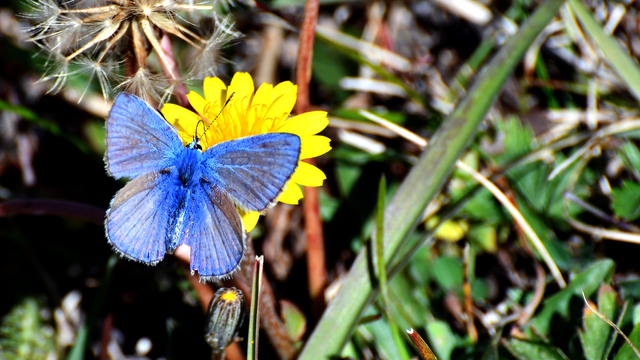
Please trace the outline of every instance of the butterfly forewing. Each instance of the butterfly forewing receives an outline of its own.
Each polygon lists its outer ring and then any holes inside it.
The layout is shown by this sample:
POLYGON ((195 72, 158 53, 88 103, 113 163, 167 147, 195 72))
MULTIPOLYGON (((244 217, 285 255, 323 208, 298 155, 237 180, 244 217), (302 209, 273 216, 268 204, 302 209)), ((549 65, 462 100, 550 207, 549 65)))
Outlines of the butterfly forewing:
POLYGON ((284 133, 268 133, 229 141, 218 144, 203 153, 203 173, 205 178, 222 189, 242 206, 253 211, 262 211, 274 202, 293 173, 297 166, 300 154, 300 138, 296 135, 284 133))
POLYGON ((107 212, 105 224, 108 239, 116 251, 131 259, 147 263, 154 264, 162 260, 166 251, 166 244, 167 230, 170 219, 174 216, 180 199, 174 194, 175 184, 168 170, 141 175, 130 181, 115 195, 107 212))
POLYGON ((177 152, 184 148, 174 128, 166 122, 159 112, 142 100, 132 95, 122 93, 116 99, 108 117, 106 127, 106 147, 105 160, 109 173, 116 178, 128 177, 132 178, 142 174, 157 171, 171 166, 177 152))

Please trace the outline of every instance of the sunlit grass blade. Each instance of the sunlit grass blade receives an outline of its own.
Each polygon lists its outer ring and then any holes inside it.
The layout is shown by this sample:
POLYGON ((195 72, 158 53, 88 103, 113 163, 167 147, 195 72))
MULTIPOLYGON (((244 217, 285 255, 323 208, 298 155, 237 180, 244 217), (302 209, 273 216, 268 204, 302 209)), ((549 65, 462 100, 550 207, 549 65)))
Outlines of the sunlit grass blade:
POLYGON ((598 48, 604 55, 608 62, 618 75, 621 80, 626 84, 630 92, 634 95, 636 99, 640 100, 640 68, 637 62, 632 59, 628 52, 622 49, 618 43, 618 40, 612 36, 605 33, 602 26, 598 24, 590 10, 583 4, 581 0, 569 0, 568 2, 586 31, 598 46, 598 48))
MULTIPOLYGON (((478 127, 507 79, 529 46, 562 4, 562 0, 549 0, 539 7, 520 29, 494 57, 480 74, 466 96, 459 104, 434 135, 432 143, 423 153, 419 161, 409 173, 386 209, 384 227, 385 263, 389 264, 396 253, 402 246, 407 235, 414 229, 426 206, 436 195, 447 180, 456 162, 475 135, 478 127)), ((364 310, 373 298, 375 291, 370 281, 366 250, 362 250, 359 254, 342 286, 342 289, 331 302, 298 359, 325 359, 334 356, 339 356, 364 310)))
POLYGON ((254 276, 252 284, 252 289, 249 326, 247 346, 247 360, 253 360, 257 359, 257 355, 259 328, 259 309, 260 295, 264 257, 262 256, 256 256, 254 268, 254 276))

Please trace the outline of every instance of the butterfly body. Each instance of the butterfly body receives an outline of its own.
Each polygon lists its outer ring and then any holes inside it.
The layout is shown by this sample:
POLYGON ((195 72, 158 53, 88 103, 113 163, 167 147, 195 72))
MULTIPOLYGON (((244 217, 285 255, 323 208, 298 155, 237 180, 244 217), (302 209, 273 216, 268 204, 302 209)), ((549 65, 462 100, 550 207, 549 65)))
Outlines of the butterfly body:
POLYGON ((191 270, 198 273, 203 281, 227 277, 237 269, 245 253, 245 232, 236 207, 253 211, 261 211, 272 205, 297 166, 300 152, 300 140, 297 135, 278 133, 263 134, 222 142, 202 152, 198 139, 184 147, 174 128, 169 125, 156 110, 134 96, 122 93, 116 100, 107 120, 107 148, 105 159, 108 172, 116 178, 129 177, 130 181, 115 195, 107 212, 105 226, 107 238, 117 252, 130 259, 154 265, 163 259, 165 253, 171 253, 180 245, 188 245, 191 250, 191 270))

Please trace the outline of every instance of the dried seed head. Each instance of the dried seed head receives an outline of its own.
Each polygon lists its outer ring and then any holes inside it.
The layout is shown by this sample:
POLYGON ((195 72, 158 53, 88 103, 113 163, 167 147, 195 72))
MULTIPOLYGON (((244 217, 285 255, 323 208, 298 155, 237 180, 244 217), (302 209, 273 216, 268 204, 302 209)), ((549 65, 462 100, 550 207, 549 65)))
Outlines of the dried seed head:
POLYGON ((134 75, 121 82, 116 88, 118 90, 125 91, 125 92, 139 95, 142 99, 148 102, 159 102, 162 98, 164 91, 163 84, 167 83, 166 78, 159 74, 154 74, 145 68, 139 68, 134 75))
POLYGON ((229 20, 219 21, 212 5, 194 4, 194 0, 106 0, 86 2, 64 2, 60 0, 28 0, 30 12, 23 16, 34 21, 34 25, 28 30, 29 38, 49 54, 48 68, 42 79, 54 81, 51 91, 59 91, 69 75, 88 73, 90 80, 97 79, 106 99, 111 91, 113 83, 118 83, 115 89, 126 89, 144 98, 160 99, 168 96, 167 92, 172 90, 178 78, 173 61, 162 48, 161 40, 163 34, 170 34, 184 41, 203 55, 201 65, 192 67, 191 77, 202 78, 215 73, 220 48, 240 35, 232 29, 232 24, 229 20), (187 14, 204 12, 214 17, 216 28, 210 37, 201 37, 191 30, 198 27, 178 16, 178 12, 187 14), (132 65, 127 79, 113 76, 125 57, 132 58, 127 63, 132 65), (153 69, 148 67, 155 62, 146 60, 152 53, 156 54, 160 66, 153 69), (80 70, 69 73, 69 63, 79 65, 80 70), (166 77, 155 75, 162 70, 166 72, 166 77), (164 81, 163 87, 159 81, 164 81))

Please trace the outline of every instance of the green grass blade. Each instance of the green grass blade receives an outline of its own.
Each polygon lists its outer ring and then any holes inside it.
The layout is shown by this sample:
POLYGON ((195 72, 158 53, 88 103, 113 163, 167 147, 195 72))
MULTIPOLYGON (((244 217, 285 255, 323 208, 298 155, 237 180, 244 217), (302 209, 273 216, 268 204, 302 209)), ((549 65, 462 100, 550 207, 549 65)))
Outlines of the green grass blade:
POLYGON ((598 46, 598 48, 604 55, 607 61, 615 71, 621 80, 626 83, 629 90, 637 100, 640 100, 640 68, 635 60, 629 55, 627 51, 622 49, 617 40, 612 36, 605 33, 602 26, 596 21, 593 15, 587 7, 579 0, 568 0, 569 3, 576 16, 586 31, 598 46))
MULTIPOLYGON (((384 227, 385 263, 389 264, 393 256, 401 247, 406 237, 415 227, 424 208, 436 195, 445 183, 458 159, 476 134, 477 128, 486 113, 499 93, 507 78, 519 62, 525 51, 555 14, 564 1, 560 0, 549 0, 539 7, 521 28, 495 56, 480 74, 466 96, 433 136, 433 141, 422 154, 418 163, 409 173, 386 209, 384 227)), ((331 302, 300 355, 301 360, 326 359, 332 356, 339 356, 364 310, 375 294, 368 267, 366 249, 362 250, 359 254, 342 286, 342 289, 331 302)))
POLYGON ((252 286, 250 314, 247 347, 247 360, 256 360, 258 352, 257 349, 258 345, 259 325, 259 306, 262 277, 263 264, 264 260, 263 256, 256 257, 254 268, 254 276, 252 286))
POLYGON ((378 281, 381 291, 384 308, 395 345, 402 360, 409 360, 410 356, 409 352, 404 343, 399 329, 392 316, 390 307, 391 302, 389 292, 387 274, 384 258, 383 236, 384 232, 384 216, 386 188, 386 179, 383 174, 379 184, 378 195, 378 210, 376 222, 376 233, 373 239, 375 243, 374 262, 378 272, 378 281))

